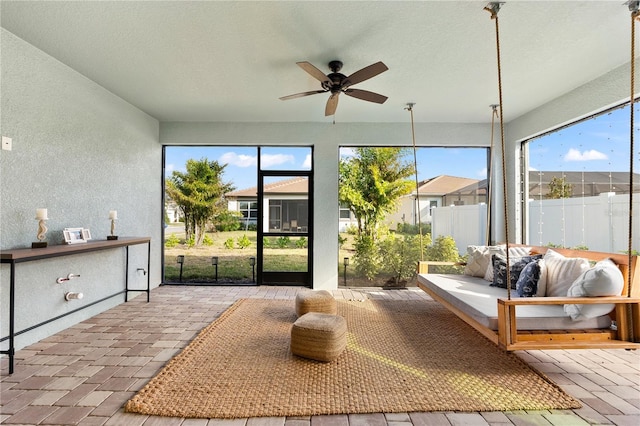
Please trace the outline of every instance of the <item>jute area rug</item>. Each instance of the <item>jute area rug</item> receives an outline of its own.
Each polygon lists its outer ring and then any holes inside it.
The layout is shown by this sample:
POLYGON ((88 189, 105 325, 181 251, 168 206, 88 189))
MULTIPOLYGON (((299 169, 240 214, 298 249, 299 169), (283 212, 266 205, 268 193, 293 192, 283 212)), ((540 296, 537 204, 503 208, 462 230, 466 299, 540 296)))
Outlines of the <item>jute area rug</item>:
POLYGON ((246 299, 236 303, 205 329, 125 406, 125 411, 152 415, 197 418, 231 418, 387 412, 538 410, 580 408, 580 403, 565 393, 549 380, 537 373, 518 357, 500 350, 437 303, 428 301, 338 301, 338 313, 346 319, 349 332, 348 346, 338 359, 328 364, 293 356, 289 349, 291 325, 296 319, 294 301, 246 299))

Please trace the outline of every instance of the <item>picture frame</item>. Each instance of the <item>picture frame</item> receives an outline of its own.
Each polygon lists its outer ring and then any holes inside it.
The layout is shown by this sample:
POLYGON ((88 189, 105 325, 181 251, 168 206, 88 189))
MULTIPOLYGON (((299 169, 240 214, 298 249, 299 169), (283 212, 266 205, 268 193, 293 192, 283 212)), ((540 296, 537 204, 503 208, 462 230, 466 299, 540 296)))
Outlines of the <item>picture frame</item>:
POLYGON ((64 228, 63 233, 64 239, 66 244, 71 244, 86 243, 87 241, 92 239, 89 229, 83 228, 64 228))

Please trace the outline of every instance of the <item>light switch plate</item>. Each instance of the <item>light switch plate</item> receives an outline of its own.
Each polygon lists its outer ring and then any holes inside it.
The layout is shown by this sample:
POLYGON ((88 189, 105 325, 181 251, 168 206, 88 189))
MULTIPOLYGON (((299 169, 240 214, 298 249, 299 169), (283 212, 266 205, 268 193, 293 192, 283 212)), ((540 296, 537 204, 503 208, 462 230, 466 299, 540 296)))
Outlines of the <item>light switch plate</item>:
POLYGON ((1 144, 2 146, 2 150, 6 150, 11 151, 12 147, 12 139, 8 137, 2 136, 2 140, 1 144))

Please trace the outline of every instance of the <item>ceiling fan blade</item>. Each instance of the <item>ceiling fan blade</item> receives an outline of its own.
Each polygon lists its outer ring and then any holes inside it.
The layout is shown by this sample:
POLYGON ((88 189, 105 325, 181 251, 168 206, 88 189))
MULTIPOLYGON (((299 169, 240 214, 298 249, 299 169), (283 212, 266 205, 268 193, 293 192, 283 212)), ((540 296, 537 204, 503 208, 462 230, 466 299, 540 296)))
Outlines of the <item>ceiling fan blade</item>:
POLYGON ((314 90, 316 91, 311 91, 299 93, 281 97, 278 99, 283 100, 287 100, 294 99, 307 96, 327 92, 324 90, 314 90))
POLYGON ((304 61, 295 63, 300 67, 306 72, 318 80, 323 83, 330 83, 329 78, 320 70, 309 62, 304 61))
POLYGON ((337 108, 339 92, 331 95, 328 100, 326 105, 325 112, 325 116, 329 116, 334 115, 337 108))
POLYGON ((364 90, 356 89, 347 89, 343 91, 346 95, 357 98, 363 100, 380 104, 384 103, 388 98, 388 97, 372 92, 364 90))
POLYGON ((383 62, 377 62, 362 69, 350 75, 343 83, 342 87, 345 88, 350 86, 361 82, 371 78, 389 69, 383 62))

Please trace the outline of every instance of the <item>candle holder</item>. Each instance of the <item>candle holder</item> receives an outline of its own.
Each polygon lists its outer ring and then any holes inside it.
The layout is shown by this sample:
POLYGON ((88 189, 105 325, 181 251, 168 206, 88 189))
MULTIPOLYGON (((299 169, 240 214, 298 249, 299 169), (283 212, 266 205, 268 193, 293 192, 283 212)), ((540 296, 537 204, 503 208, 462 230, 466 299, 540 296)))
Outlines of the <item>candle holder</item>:
POLYGON ((111 226, 110 230, 112 234, 107 236, 107 240, 117 240, 118 236, 114 234, 115 230, 115 222, 117 219, 117 211, 113 210, 109 212, 109 218, 111 222, 111 226))
POLYGON ((32 248, 44 248, 48 246, 48 243, 45 241, 46 237, 46 232, 49 230, 46 226, 46 220, 48 219, 47 214, 47 209, 36 209, 36 217, 34 218, 38 220, 38 229, 37 236, 38 242, 32 242, 32 248))

